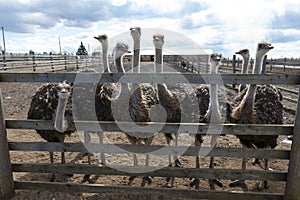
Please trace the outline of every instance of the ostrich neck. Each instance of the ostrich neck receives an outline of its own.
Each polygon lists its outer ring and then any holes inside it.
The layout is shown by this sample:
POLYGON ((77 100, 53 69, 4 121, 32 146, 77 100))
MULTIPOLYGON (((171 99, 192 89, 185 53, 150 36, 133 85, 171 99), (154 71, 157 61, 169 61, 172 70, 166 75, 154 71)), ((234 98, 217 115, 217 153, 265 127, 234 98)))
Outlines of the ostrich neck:
MULTIPOLYGON (((247 91, 244 97, 244 99, 246 99, 249 103, 249 101, 253 102, 254 105, 255 94, 257 86, 257 84, 253 84, 249 86, 247 91)), ((253 74, 259 74, 262 62, 263 56, 256 56, 255 63, 253 70, 253 74)))
POLYGON ((106 71, 110 73, 111 73, 111 71, 109 67, 108 58, 108 49, 106 47, 102 47, 103 51, 102 49, 103 57, 103 72, 107 72, 106 71))
MULTIPOLYGON (((133 59, 132 72, 135 73, 140 73, 140 38, 134 38, 134 44, 133 59)), ((142 99, 142 90, 140 86, 141 85, 137 83, 133 83, 132 86, 132 90, 137 90, 137 94, 140 99, 142 99)))
POLYGON ((66 131, 67 128, 65 122, 65 113, 66 107, 68 100, 68 98, 63 98, 59 97, 58 101, 58 105, 57 106, 55 120, 54 125, 55 129, 59 132, 63 132, 66 131))
MULTIPOLYGON (((216 84, 212 84, 211 83, 209 92, 210 96, 210 99, 209 112, 211 112, 211 122, 218 122, 218 119, 220 119, 219 107, 218 96, 218 85, 216 84)), ((218 72, 218 65, 215 63, 211 63, 210 73, 213 74, 217 74, 218 72)))
MULTIPOLYGON (((125 74, 125 71, 123 65, 123 54, 121 54, 117 52, 115 52, 115 62, 117 70, 118 73, 122 73, 125 74)), ((129 84, 127 83, 121 83, 121 90, 118 96, 129 95, 130 92, 129 88, 129 84)))
POLYGON ((220 122, 221 115, 220 114, 219 108, 218 95, 218 86, 216 84, 212 84, 211 83, 209 92, 210 96, 210 101, 209 108, 208 112, 210 116, 210 119, 209 119, 211 123, 216 123, 220 122))
POLYGON ((255 63, 253 70, 253 74, 259 74, 260 73, 263 57, 264 56, 256 56, 255 63))
MULTIPOLYGON (((163 73, 163 63, 162 56, 163 58, 162 53, 162 48, 155 48, 155 70, 156 74, 157 72, 159 73, 163 73)), ((166 91, 167 92, 168 91, 167 87, 164 83, 162 84, 157 84, 157 90, 159 99, 163 98, 163 94, 164 96, 166 91)), ((161 103, 163 103, 162 101, 161 103)))
POLYGON ((121 53, 115 52, 115 63, 117 70, 118 73, 125 73, 125 71, 123 65, 123 55, 119 54, 121 53))
POLYGON ((241 73, 243 74, 247 74, 248 73, 248 69, 250 58, 248 57, 243 57, 243 62, 242 69, 241 73))
POLYGON ((162 63, 163 63, 162 57, 163 59, 162 53, 162 49, 160 49, 156 48, 155 51, 155 56, 156 54, 155 61, 155 71, 159 73, 162 73, 163 71, 163 67, 162 63))
POLYGON ((134 47, 133 58, 133 62, 132 71, 135 73, 140 73, 140 38, 136 39, 134 39, 134 47))

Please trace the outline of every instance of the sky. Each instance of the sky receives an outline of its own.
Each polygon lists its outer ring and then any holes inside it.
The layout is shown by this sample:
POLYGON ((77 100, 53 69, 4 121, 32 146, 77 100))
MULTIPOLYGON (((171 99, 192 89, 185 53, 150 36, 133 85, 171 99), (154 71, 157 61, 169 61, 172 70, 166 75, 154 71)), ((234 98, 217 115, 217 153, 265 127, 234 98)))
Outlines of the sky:
MULTIPOLYGON (((162 29, 172 31, 192 40, 204 50, 221 53, 226 57, 230 57, 237 51, 247 47, 253 57, 258 42, 264 41, 272 43, 275 48, 267 54, 271 57, 300 57, 300 0, 252 0, 248 1, 228 0, 125 0, 71 0, 16 0, 12 1, 0 0, 0 26, 4 27, 5 34, 6 52, 19 53, 25 53, 32 49, 35 53, 52 52, 59 53, 59 37, 60 39, 62 52, 76 53, 81 41, 90 52, 100 49, 100 43, 92 37, 102 34, 107 34, 109 38, 115 38, 125 33, 130 38, 129 27, 139 26, 144 30, 154 29, 158 31, 162 29)), ((177 41, 179 50, 183 45, 180 40, 172 39, 173 43, 177 41)), ((1 36, 0 45, 3 50, 3 40, 1 36)), ((169 35, 165 35, 166 41, 169 35)))

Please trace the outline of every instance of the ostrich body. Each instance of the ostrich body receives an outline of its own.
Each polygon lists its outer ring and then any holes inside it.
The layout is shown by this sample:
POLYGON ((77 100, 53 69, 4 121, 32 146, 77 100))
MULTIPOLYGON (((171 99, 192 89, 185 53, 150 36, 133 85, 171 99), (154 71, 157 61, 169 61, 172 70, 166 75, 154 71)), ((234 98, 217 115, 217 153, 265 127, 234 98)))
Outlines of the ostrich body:
MULTIPOLYGON (((240 93, 234 100, 231 105, 227 105, 227 120, 232 123, 251 124, 283 124, 283 106, 281 102, 282 98, 281 94, 274 86, 268 85, 254 85, 249 86, 240 93)), ((244 147, 251 148, 275 148, 277 144, 277 140, 278 136, 276 135, 265 136, 255 135, 248 136, 244 135, 237 135, 241 143, 244 147)), ((263 56, 270 50, 274 48, 270 44, 266 43, 259 43, 257 47, 256 54, 255 65, 253 69, 253 74, 257 74, 260 72, 263 56)), ((261 181, 258 186, 258 190, 262 190, 263 188, 267 188, 267 181, 261 181)), ((240 186, 245 187, 244 180, 240 181, 234 182, 229 186, 240 186)), ((246 158, 243 158, 242 169, 246 169, 246 158)), ((265 164, 264 169, 268 171, 268 161, 269 160, 265 159, 265 164)))
MULTIPOLYGON (((37 133, 44 139, 49 142, 59 142, 63 143, 66 135, 68 136, 75 131, 75 127, 71 107, 71 98, 69 98, 71 90, 71 85, 64 83, 57 84, 59 83, 49 83, 39 88, 32 98, 31 104, 28 112, 27 119, 54 120, 54 126, 56 130, 37 130, 37 133)), ((61 163, 65 163, 65 157, 64 152, 61 152, 61 163)), ((54 163, 53 152, 49 152, 50 154, 50 162, 54 163)), ((56 180, 55 174, 52 173, 51 182, 56 180)))
MULTIPOLYGON (((167 116, 166 117, 166 122, 171 123, 180 123, 181 121, 181 108, 180 103, 178 99, 175 94, 172 93, 164 83, 162 84, 157 84, 157 91, 159 102, 164 108, 166 112, 167 116)), ((162 50, 164 42, 164 35, 159 34, 155 34, 153 37, 153 41, 155 48, 155 68, 156 72, 161 73, 163 73, 163 61, 162 50)), ((166 139, 169 146, 173 138, 172 134, 168 133, 164 133, 166 139)), ((181 167, 181 164, 176 155, 174 158, 176 167, 181 167)), ((172 166, 172 163, 170 155, 169 158, 169 165, 172 166)), ((174 176, 171 181, 171 187, 173 186, 174 182, 174 176)), ((174 133, 176 134, 176 138, 178 137, 178 133, 174 133)), ((171 179, 167 178, 167 182, 171 179)))
MULTIPOLYGON (((249 50, 247 49, 243 49, 237 52, 234 53, 241 55, 243 59, 242 70, 241 69, 241 74, 247 74, 248 72, 249 65, 250 61, 250 57, 249 50)), ((246 88, 246 85, 245 84, 241 84, 240 86, 239 84, 238 92, 240 92, 246 88)))

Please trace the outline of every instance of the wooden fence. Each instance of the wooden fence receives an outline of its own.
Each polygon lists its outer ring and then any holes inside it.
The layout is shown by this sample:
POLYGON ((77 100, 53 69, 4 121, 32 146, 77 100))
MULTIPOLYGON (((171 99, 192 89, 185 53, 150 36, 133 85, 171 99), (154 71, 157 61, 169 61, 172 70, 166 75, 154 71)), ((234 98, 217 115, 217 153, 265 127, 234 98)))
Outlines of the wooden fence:
MULTIPOLYGON (((215 148, 206 156, 233 157, 240 158, 245 157, 279 159, 289 160, 289 167, 288 172, 279 171, 245 170, 232 169, 180 168, 167 167, 160 169, 154 166, 143 167, 148 169, 149 173, 141 174, 125 172, 129 170, 134 171, 139 171, 143 166, 117 166, 127 170, 117 170, 113 167, 77 164, 11 163, 9 156, 9 151, 44 151, 67 152, 77 152, 86 153, 86 144, 78 143, 56 143, 22 142, 7 141, 6 129, 20 129, 53 130, 53 121, 4 119, 4 112, 2 106, 2 98, 0 97, 0 193, 0 199, 8 199, 12 197, 16 189, 27 190, 40 190, 68 192, 97 193, 105 192, 129 194, 138 193, 149 195, 154 193, 167 195, 176 198, 215 199, 250 200, 254 199, 299 200, 300 170, 300 107, 298 94, 297 112, 295 125, 276 125, 264 124, 254 125, 226 124, 214 125, 215 130, 219 130, 222 125, 222 134, 243 135, 294 135, 291 150, 282 150, 235 148, 215 148), (286 181, 285 193, 243 192, 194 190, 171 188, 145 188, 125 186, 99 185, 69 183, 25 181, 13 180, 12 172, 65 173, 108 175, 118 175, 153 176, 168 177, 173 176, 183 178, 195 177, 209 179, 217 178, 224 179, 286 181)), ((188 73, 184 77, 192 84, 273 84, 300 85, 300 75, 283 75, 221 74, 222 82, 216 75, 188 73)), ((155 150, 164 147, 165 151, 157 154, 174 155, 183 148, 187 149, 182 156, 195 156, 199 154, 199 147, 173 146, 168 147, 156 145, 105 144, 101 145, 88 144, 94 152, 114 153, 121 154, 125 152, 112 147, 116 145, 131 152, 141 153, 146 152, 160 152, 155 150)), ((98 74, 85 74, 89 77, 83 81, 95 80, 101 75, 101 82, 125 82, 129 80, 139 83, 164 83, 168 84, 177 83, 181 75, 177 73, 160 74, 146 73, 134 74, 128 73, 126 80, 121 79, 122 74, 98 74)), ((71 83, 75 81, 76 73, 0 73, 0 82, 61 82, 65 80, 71 83)), ((104 131, 121 131, 117 124, 113 122, 98 122, 78 121, 82 130, 97 131, 99 123, 104 131)), ((201 126, 201 130, 205 132, 212 125, 197 123, 180 124, 183 133, 198 134, 190 127, 201 126)), ((170 123, 163 127, 162 132, 172 132, 177 130, 179 124, 170 123)), ((159 125, 159 123, 152 122, 143 124, 159 125)), ((125 126, 132 126, 127 122, 123 122, 125 126)))
POLYGON ((102 58, 93 56, 77 56, 62 54, 57 55, 6 55, 4 60, 4 56, 0 56, 0 70, 7 71, 27 72, 31 71, 36 72, 54 72, 66 70, 70 71, 75 70, 86 67, 99 66, 102 62, 102 58))

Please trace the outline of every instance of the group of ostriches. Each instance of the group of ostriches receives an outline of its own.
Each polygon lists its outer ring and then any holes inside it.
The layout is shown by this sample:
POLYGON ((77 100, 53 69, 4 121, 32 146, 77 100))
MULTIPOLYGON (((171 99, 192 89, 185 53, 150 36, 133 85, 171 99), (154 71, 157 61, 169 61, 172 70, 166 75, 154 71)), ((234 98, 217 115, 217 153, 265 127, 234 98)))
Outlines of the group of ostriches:
MULTIPOLYGON (((187 111, 182 107, 177 95, 164 84, 135 84, 123 83, 119 85, 115 83, 103 83, 85 84, 75 87, 73 84, 64 83, 49 83, 39 88, 33 96, 27 119, 34 119, 53 120, 55 130, 36 130, 41 137, 49 142, 64 142, 65 136, 75 132, 74 119, 90 120, 95 116, 98 121, 152 122, 161 120, 161 110, 164 110, 166 116, 163 120, 170 122, 179 123, 183 121, 183 115, 188 115, 187 111), (72 98, 75 92, 77 96, 72 98)), ((282 97, 279 91, 272 85, 240 85, 239 90, 234 99, 227 100, 225 120, 230 123, 251 124, 283 124, 283 114, 282 97)), ((184 95, 192 95, 197 98, 199 110, 197 122, 218 124, 223 122, 219 109, 217 84, 195 86, 194 91, 184 95)), ((277 144, 277 136, 237 135, 242 145, 248 148, 275 148, 277 144)), ((143 127, 138 126, 138 128, 124 131, 131 144, 151 144, 154 138, 154 133, 149 132, 143 133, 143 127)), ((134 45, 133 53, 132 72, 140 74, 140 52, 141 30, 138 26, 130 29, 134 45)), ((155 72, 163 74, 163 55, 164 35, 156 34, 152 37, 155 48, 155 72)), ((123 62, 123 56, 130 51, 128 45, 118 41, 113 51, 115 67, 118 73, 125 73, 123 62)), ((260 74, 263 56, 273 47, 267 43, 263 42, 258 44, 256 51, 255 63, 253 69, 253 74, 260 74)), ((106 35, 100 35, 94 38, 102 44, 103 66, 103 72, 111 73, 108 58, 108 39, 106 35)), ((217 74, 221 55, 215 53, 210 56, 210 73, 217 74)), ((238 52, 243 58, 243 64, 242 73, 247 73, 249 65, 249 50, 245 49, 238 52)), ((165 138, 168 145, 179 135, 175 133, 164 133, 165 138)), ((233 180, 229 186, 234 187, 238 186, 247 189, 244 180, 233 180)), ((203 142, 203 134, 195 134, 195 146, 201 146, 203 142)), ((218 179, 209 180, 210 189, 214 189, 214 184, 224 187, 218 179)), ((190 187, 199 188, 199 179, 191 177, 190 187)), ((267 188, 267 181, 261 181, 258 185, 259 190, 267 188)), ((174 155, 174 167, 182 167, 179 159, 174 155)), ((151 183, 153 177, 144 177, 141 185, 144 186, 146 182, 151 183)), ((99 130, 98 133, 100 146, 103 142, 103 132, 99 130)), ((210 145, 215 146, 217 140, 216 136, 212 136, 210 145)), ((268 160, 265 158, 263 168, 268 171, 268 160)), ((214 158, 211 156, 209 167, 214 168, 214 158)), ((196 156, 196 168, 200 168, 199 156, 196 156)), ((105 157, 102 152, 101 158, 102 165, 106 164, 105 157)), ((85 131, 85 140, 90 141, 89 133, 85 131)), ((242 169, 246 169, 246 159, 244 158, 242 164, 242 169)), ((54 163, 53 152, 50 152, 50 162, 54 163)), ((138 165, 137 157, 133 154, 134 165, 138 165)), ((149 166, 149 158, 147 154, 145 164, 149 166)), ((175 178, 167 178, 167 183, 171 179, 171 187, 175 178)), ((65 163, 64 151, 60 159, 65 163)), ((172 159, 169 155, 169 166, 172 166, 172 159)), ((259 159, 254 159, 253 164, 259 163, 259 159)), ((52 174, 51 181, 55 181, 55 174, 52 174)), ((129 177, 130 184, 135 177, 129 177)), ((90 154, 88 157, 90 165, 90 154)), ((88 180, 88 175, 84 177, 88 180)))

